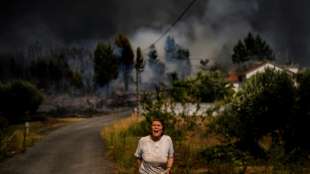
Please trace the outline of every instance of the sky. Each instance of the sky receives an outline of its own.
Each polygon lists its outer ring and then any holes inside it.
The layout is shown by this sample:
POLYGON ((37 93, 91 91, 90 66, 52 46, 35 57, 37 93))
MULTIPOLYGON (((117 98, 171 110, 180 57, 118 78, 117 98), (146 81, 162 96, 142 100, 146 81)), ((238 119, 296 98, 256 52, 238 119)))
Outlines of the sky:
MULTIPOLYGON (((192 0, 91 0, 10 0, 9 0, 2 0, 0 8, 0 52, 9 52, 23 49, 37 41, 47 47, 58 47, 76 44, 90 47, 100 40, 111 41, 117 33, 124 33, 129 37, 134 48, 138 46, 146 48, 162 34, 192 0)), ((207 58, 213 61, 229 63, 233 45, 246 36, 248 32, 258 33, 269 43, 274 50, 278 61, 283 62, 290 60, 302 66, 310 66, 310 53, 310 11, 306 8, 310 6, 310 1, 304 0, 293 1, 289 0, 198 0, 179 23, 175 26, 170 33, 181 46, 190 50, 191 54, 191 59, 194 64, 200 60, 207 58)), ((165 37, 156 46, 162 56, 165 37)))

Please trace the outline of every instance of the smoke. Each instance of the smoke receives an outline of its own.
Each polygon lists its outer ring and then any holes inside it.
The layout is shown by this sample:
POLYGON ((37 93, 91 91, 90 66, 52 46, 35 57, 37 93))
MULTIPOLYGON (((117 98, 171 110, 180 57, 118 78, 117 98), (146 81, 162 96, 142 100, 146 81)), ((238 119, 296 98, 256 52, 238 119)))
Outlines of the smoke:
MULTIPOLYGON (((212 0, 209 0, 200 8, 204 9, 200 16, 188 16, 174 28, 169 34, 175 38, 177 44, 184 48, 190 49, 190 59, 191 63, 194 67, 194 71, 197 71, 199 66, 199 61, 203 59, 209 59, 211 64, 218 63, 231 65, 231 51, 233 46, 239 39, 244 37, 249 31, 255 31, 250 22, 250 19, 254 16, 258 9, 258 5, 255 0, 249 1, 212 0)), ((147 29, 143 28, 132 35, 133 45, 150 45, 152 41, 156 40, 162 32, 159 30, 155 30, 151 28, 147 29)), ((156 45, 161 61, 166 56, 164 52, 164 47, 165 37, 156 44, 156 45)), ((177 68, 168 65, 168 71, 172 71, 177 68)), ((168 26, 163 27, 167 28, 168 26)))
POLYGON ((275 0, 271 1, 263 0, 259 2, 259 11, 256 15, 253 21, 253 26, 261 33, 268 37, 273 47, 276 51, 278 58, 284 60, 290 60, 299 65, 304 66, 309 66, 310 62, 308 58, 310 55, 309 49, 310 33, 310 22, 309 24, 310 11, 307 9, 310 5, 310 1, 302 0, 298 1, 282 0, 275 0))
MULTIPOLYGON (((90 45, 99 40, 110 40, 116 33, 124 33, 132 38, 134 47, 140 46, 146 48, 173 22, 191 0, 159 0, 155 2, 151 0, 134 0, 130 1, 116 0, 93 0, 89 1, 77 0, 73 1, 49 0, 45 1, 29 0, 27 1, 4 1, 0 8, 2 12, 0 16, 1 23, 0 34, 0 52, 11 51, 18 49, 24 49, 31 44, 38 41, 45 47, 59 47, 74 44, 83 44, 87 41, 90 45)), ((294 1, 286 0, 199 0, 184 18, 170 33, 179 45, 190 50, 192 64, 197 66, 200 59, 208 58, 212 61, 227 64, 231 63, 230 57, 233 45, 249 32, 259 33, 270 43, 280 61, 285 61, 289 59, 296 63, 304 65, 309 65, 307 58, 310 54, 310 25, 309 20, 310 12, 307 8, 310 4, 307 0, 294 1)), ((160 59, 164 58, 163 40, 155 45, 160 54, 160 59)))

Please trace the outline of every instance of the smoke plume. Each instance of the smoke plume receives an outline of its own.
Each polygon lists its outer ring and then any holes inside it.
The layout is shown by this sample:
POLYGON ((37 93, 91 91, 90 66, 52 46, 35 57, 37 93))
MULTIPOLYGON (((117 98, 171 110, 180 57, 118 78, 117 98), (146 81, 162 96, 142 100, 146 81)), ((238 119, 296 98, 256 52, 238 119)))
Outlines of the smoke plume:
MULTIPOLYGON (((146 48, 176 19, 181 11, 189 4, 190 0, 145 0, 133 0, 129 1, 117 0, 93 0, 89 1, 77 0, 52 0, 40 1, 36 0, 20 1, 9 1, 5 0, 0 8, 2 12, 0 16, 1 23, 0 32, 0 52, 16 51, 16 49, 26 49, 29 45, 39 41, 46 47, 60 47, 73 44, 82 44, 95 42, 99 40, 110 40, 116 33, 123 33, 129 36, 133 42, 134 47, 140 46, 146 48)), ((284 62, 290 60, 303 66, 308 66, 310 62, 307 58, 310 54, 310 23, 308 19, 310 15, 309 7, 310 2, 305 0, 294 1, 286 0, 203 0, 198 0, 193 7, 169 34, 173 36, 178 44, 189 49, 191 54, 190 58, 193 65, 198 65, 200 59, 209 59, 213 62, 218 62, 227 64, 231 63, 230 57, 233 45, 245 36, 249 32, 259 33, 269 43, 274 50, 279 61, 284 62)), ((162 60, 164 54, 163 39, 156 46, 162 60)))

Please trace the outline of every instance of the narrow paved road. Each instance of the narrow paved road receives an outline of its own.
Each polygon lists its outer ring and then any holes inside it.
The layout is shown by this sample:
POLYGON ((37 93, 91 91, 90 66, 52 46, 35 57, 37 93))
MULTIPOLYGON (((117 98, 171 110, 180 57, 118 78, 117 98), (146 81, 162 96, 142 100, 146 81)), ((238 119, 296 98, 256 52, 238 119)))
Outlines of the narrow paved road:
POLYGON ((104 145, 100 136, 100 129, 105 125, 107 125, 120 118, 128 116, 129 112, 124 112, 119 114, 100 116, 102 117, 96 117, 68 126, 58 129, 51 133, 41 141, 28 150, 24 154, 18 155, 1 164, 0 165, 0 174, 108 174, 113 173, 113 164, 106 159, 104 148, 104 145))

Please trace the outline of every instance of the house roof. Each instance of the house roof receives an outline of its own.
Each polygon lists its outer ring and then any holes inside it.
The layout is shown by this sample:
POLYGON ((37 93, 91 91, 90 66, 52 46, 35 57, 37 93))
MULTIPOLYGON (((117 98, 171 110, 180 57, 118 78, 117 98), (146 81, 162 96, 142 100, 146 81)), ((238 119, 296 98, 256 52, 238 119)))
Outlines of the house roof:
POLYGON ((273 63, 269 62, 255 62, 257 63, 249 64, 246 66, 247 67, 243 69, 238 71, 236 69, 228 73, 227 80, 233 83, 235 82, 239 82, 240 80, 239 76, 240 77, 246 76, 248 74, 255 71, 260 68, 268 64, 270 64, 270 65, 283 70, 289 73, 290 74, 296 74, 298 70, 298 68, 294 68, 285 66, 277 65, 273 63))
POLYGON ((268 62, 261 62, 259 63, 250 65, 247 69, 247 70, 243 72, 243 74, 247 74, 254 71, 259 68, 265 66, 266 64, 270 64, 275 66, 277 66, 273 64, 268 62))

